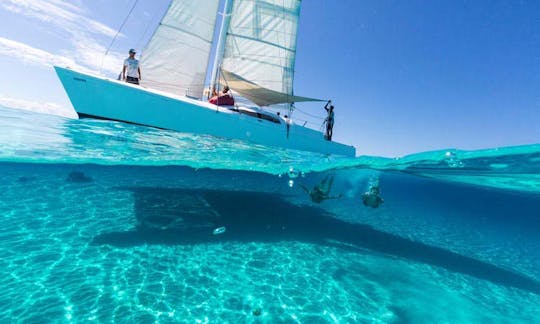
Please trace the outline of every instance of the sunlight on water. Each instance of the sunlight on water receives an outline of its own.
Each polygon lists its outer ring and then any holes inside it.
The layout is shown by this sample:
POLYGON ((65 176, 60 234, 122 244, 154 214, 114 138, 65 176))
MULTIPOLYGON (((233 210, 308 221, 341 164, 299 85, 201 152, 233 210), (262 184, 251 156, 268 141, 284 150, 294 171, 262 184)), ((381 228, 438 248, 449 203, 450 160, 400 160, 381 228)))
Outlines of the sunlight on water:
POLYGON ((276 148, 271 148, 235 140, 224 140, 208 136, 181 133, 108 121, 66 119, 59 117, 3 108, 0 108, 0 127, 4 130, 0 135, 0 160, 7 161, 32 162, 90 163, 124 165, 177 165, 204 168, 259 171, 272 174, 286 174, 291 180, 306 172, 351 168, 385 170, 392 170, 453 181, 499 188, 540 192, 540 145, 499 148, 473 151, 445 150, 421 153, 393 159, 367 156, 349 158, 276 148))
POLYGON ((299 322, 303 323, 532 322, 540 317, 540 217, 540 145, 469 151, 451 149, 421 153, 394 159, 363 156, 351 159, 264 147, 245 143, 102 121, 68 119, 0 108, 0 221, 0 284, 4 288, 0 300, 1 322, 209 322, 252 323, 299 322), (364 199, 373 187, 384 200, 377 206, 364 199))

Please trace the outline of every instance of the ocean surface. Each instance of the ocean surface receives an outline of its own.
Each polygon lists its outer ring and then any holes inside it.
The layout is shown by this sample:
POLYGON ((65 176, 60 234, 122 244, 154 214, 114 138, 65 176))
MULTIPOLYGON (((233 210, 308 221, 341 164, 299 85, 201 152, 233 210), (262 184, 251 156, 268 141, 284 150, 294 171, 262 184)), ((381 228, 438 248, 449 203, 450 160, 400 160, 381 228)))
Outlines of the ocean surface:
POLYGON ((245 143, 105 121, 69 119, 0 107, 0 322, 50 323, 93 322, 157 323, 533 323, 540 319, 540 145, 466 151, 450 149, 421 153, 395 159, 361 156, 353 159, 264 147, 245 143), (384 203, 378 208, 364 206, 361 195, 377 183, 384 203), (329 199, 316 203, 308 193, 317 187, 330 185, 329 199))

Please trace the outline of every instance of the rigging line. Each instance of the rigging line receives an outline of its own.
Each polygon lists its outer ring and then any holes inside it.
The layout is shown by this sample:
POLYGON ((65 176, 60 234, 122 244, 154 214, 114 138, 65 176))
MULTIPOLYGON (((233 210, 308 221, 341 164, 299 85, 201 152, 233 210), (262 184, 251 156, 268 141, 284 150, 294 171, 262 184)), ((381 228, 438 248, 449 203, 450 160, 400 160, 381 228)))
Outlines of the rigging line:
POLYGON ((295 108, 295 110, 300 112, 313 118, 320 119, 318 120, 323 120, 326 119, 319 116, 313 115, 305 112, 297 108, 295 108))
POLYGON ((203 83, 174 83, 159 81, 150 78, 145 80, 146 83, 150 82, 159 85, 168 86, 166 85, 173 86, 205 86, 205 84, 203 83))
POLYGON ((147 34, 151 27, 153 22, 154 22, 156 17, 158 16, 158 12, 156 11, 153 16, 148 23, 146 28, 144 32, 137 42, 138 43, 136 43, 139 49, 142 49, 142 43, 143 39, 147 34))
POLYGON ((135 0, 132 6, 127 15, 123 21, 117 32, 113 38, 106 51, 102 58, 101 62, 100 71, 100 73, 103 67, 104 58, 106 57, 109 52, 111 48, 118 36, 134 9, 138 2, 138 0, 135 0))

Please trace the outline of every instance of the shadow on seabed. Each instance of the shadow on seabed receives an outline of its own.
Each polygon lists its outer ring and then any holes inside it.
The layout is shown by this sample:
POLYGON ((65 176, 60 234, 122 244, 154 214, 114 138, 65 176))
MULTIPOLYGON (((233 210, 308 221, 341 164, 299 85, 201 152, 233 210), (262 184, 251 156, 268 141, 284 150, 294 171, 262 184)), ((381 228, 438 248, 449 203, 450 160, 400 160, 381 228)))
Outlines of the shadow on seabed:
POLYGON ((292 204, 279 194, 242 191, 176 189, 165 188, 127 187, 118 189, 131 191, 135 199, 135 210, 137 225, 133 231, 105 233, 95 236, 93 244, 108 244, 120 247, 126 247, 147 244, 162 244, 166 245, 193 244, 224 241, 251 242, 301 241, 364 253, 366 248, 376 252, 444 268, 448 270, 472 276, 498 284, 513 287, 540 294, 540 282, 521 274, 472 258, 439 248, 380 231, 366 225, 347 222, 337 219, 323 209, 309 206, 299 206, 292 204), (227 232, 221 235, 213 235, 212 230, 225 225, 227 232))

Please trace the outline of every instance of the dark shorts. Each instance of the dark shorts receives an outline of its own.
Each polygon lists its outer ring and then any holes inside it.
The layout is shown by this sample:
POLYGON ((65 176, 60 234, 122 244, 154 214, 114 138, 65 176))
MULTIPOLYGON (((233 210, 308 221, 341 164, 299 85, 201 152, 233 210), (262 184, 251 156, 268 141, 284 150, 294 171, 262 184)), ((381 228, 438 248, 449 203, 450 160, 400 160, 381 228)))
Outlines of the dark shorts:
POLYGON ((127 76, 126 78, 126 82, 139 85, 139 79, 134 77, 127 76))

